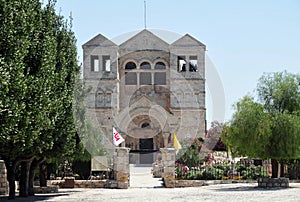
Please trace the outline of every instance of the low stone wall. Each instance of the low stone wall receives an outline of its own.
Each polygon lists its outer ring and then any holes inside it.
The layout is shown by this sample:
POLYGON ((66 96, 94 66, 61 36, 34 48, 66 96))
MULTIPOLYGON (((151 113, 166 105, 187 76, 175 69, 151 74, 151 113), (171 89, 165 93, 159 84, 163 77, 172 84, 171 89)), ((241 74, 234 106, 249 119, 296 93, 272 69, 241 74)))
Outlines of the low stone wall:
POLYGON ((211 185, 220 184, 244 183, 257 183, 258 181, 258 187, 267 188, 277 188, 281 187, 284 188, 288 188, 289 186, 289 179, 287 178, 261 178, 256 181, 257 180, 180 180, 170 179, 164 178, 164 184, 166 188, 185 187, 195 187, 211 185))
POLYGON ((164 179, 164 184, 166 188, 184 187, 197 187, 204 186, 205 184, 205 182, 201 180, 174 180, 164 179))
POLYGON ((167 179, 165 177, 164 181, 164 184, 166 188, 185 187, 196 187, 212 185, 219 184, 223 184, 242 183, 255 183, 258 181, 254 180, 181 180, 167 179))
POLYGON ((75 188, 106 188, 107 186, 107 180, 87 180, 89 181, 85 180, 76 180, 75 183, 75 188))
POLYGON ((2 160, 0 160, 0 195, 4 195, 8 194, 8 189, 7 176, 7 172, 4 161, 2 160))
MULTIPOLYGON (((72 188, 118 188, 117 183, 117 181, 113 180, 74 180, 74 185, 72 188)), ((56 186, 60 188, 69 188, 71 187, 66 186, 66 184, 65 180, 48 180, 47 183, 48 186, 56 186)))
POLYGON ((274 187, 279 188, 277 187, 288 188, 289 186, 289 179, 287 178, 259 178, 258 181, 258 187, 267 188, 276 188, 274 187))
POLYGON ((58 186, 54 186, 40 187, 35 186, 34 189, 34 193, 58 193, 58 186))

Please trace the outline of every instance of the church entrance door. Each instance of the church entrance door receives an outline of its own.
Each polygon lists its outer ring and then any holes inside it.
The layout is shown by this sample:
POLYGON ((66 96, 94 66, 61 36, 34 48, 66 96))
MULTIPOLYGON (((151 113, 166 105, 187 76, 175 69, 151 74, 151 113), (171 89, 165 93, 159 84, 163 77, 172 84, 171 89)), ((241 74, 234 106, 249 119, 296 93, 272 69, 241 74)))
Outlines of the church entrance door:
POLYGON ((141 139, 139 140, 140 152, 140 164, 152 164, 153 162, 153 138, 149 138, 145 139, 141 139))

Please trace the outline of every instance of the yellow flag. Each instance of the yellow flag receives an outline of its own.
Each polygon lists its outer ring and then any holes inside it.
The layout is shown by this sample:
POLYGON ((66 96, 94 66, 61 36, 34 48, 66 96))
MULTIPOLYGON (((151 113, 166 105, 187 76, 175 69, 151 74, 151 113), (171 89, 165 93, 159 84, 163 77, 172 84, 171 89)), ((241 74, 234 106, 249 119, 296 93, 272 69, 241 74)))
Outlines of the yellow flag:
POLYGON ((182 148, 180 143, 179 142, 177 138, 176 133, 174 133, 174 147, 177 151, 182 148))

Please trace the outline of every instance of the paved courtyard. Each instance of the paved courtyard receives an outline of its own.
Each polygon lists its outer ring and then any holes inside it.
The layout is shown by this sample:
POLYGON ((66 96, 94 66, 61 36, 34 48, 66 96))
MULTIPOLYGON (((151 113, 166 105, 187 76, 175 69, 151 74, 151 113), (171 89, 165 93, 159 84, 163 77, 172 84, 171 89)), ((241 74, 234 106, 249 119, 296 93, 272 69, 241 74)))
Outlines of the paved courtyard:
MULTIPOLYGON (((97 201, 102 202, 106 201, 139 202, 158 201, 162 202, 169 201, 214 201, 269 201, 273 202, 280 201, 300 201, 300 184, 292 183, 290 184, 291 188, 285 189, 265 189, 257 188, 257 184, 238 184, 214 185, 192 188, 175 188, 171 189, 163 188, 161 181, 157 178, 152 178, 151 174, 150 167, 135 167, 131 166, 131 178, 130 182, 131 186, 128 190, 112 189, 60 189, 58 194, 46 194, 22 199, 17 198, 18 201, 97 201)), ((0 201, 4 199, 0 197, 0 201)))

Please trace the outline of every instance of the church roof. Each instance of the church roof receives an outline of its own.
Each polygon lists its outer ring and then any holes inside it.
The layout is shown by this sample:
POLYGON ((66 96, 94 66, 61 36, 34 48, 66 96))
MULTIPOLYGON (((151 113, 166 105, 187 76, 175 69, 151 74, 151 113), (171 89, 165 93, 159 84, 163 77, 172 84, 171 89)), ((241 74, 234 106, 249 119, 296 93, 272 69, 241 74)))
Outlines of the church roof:
POLYGON ((102 47, 109 46, 117 46, 116 44, 101 34, 98 34, 98 35, 94 37, 90 40, 81 46, 84 46, 82 47, 89 46, 104 46, 102 47))
POLYGON ((148 30, 146 28, 138 33, 121 44, 119 46, 120 48, 124 48, 128 50, 132 49, 135 50, 152 50, 157 49, 164 50, 168 50, 169 44, 148 30))
POLYGON ((110 39, 107 38, 101 34, 99 34, 84 44, 83 43, 83 47, 86 46, 103 46, 101 47, 110 46, 123 46, 127 43, 129 43, 140 37, 151 37, 153 41, 154 40, 162 42, 160 43, 162 44, 176 46, 202 46, 206 47, 205 44, 204 44, 195 38, 188 34, 183 35, 169 31, 165 30, 155 29, 142 29, 144 30, 139 30, 126 33, 110 39))
POLYGON ((207 47, 204 44, 190 35, 188 34, 186 34, 171 44, 173 46, 200 46, 207 47))
POLYGON ((151 32, 151 33, 159 38, 169 44, 171 44, 178 39, 182 37, 180 34, 165 30, 155 29, 145 29, 143 30, 139 30, 126 33, 113 38, 111 40, 115 43, 119 45, 125 42, 133 37, 138 34, 141 33, 146 30, 146 31, 151 32))

